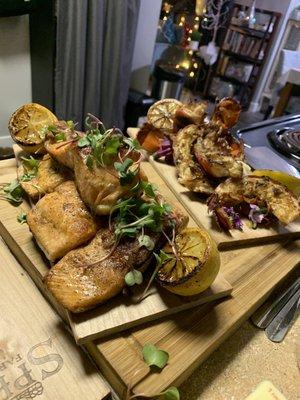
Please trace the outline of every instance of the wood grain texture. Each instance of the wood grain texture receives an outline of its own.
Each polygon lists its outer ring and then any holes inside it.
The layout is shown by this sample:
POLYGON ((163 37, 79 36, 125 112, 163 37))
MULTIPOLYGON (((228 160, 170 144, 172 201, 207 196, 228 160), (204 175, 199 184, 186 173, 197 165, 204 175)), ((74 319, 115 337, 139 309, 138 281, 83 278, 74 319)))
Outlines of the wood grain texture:
POLYGON ((206 201, 196 194, 190 191, 179 183, 177 179, 175 167, 162 162, 156 161, 150 156, 150 163, 161 176, 177 198, 193 217, 196 222, 210 232, 217 243, 219 249, 233 248, 239 246, 247 244, 258 244, 283 240, 300 237, 300 224, 299 219, 296 221, 285 226, 279 223, 269 228, 259 227, 256 229, 252 229, 248 220, 243 219, 243 231, 235 229, 226 232, 219 228, 215 221, 208 212, 206 201))
POLYGON ((42 395, 41 399, 71 399, 91 399, 98 400, 106 398, 110 392, 109 388, 97 371, 86 357, 81 349, 76 346, 70 334, 66 331, 60 318, 47 303, 34 284, 15 259, 9 252, 5 244, 0 238, 0 254, 2 262, 0 266, 1 273, 0 288, 0 356, 1 376, 7 384, 1 383, 0 399, 23 398, 33 398, 34 393, 42 395))
MULTIPOLYGON (((68 320, 77 343, 80 344, 121 331, 140 324, 147 322, 216 300, 231 294, 232 287, 220 274, 209 289, 199 295, 186 299, 153 286, 149 295, 141 302, 135 305, 129 297, 118 296, 90 311, 78 314, 74 314, 66 311, 59 304, 55 305, 63 318, 68 320)), ((44 258, 41 251, 34 242, 33 237, 26 224, 22 225, 16 221, 21 209, 26 212, 30 207, 24 200, 22 205, 15 207, 6 202, 0 202, 0 232, 11 250, 35 281, 42 292, 55 304, 55 301, 45 287, 42 281, 50 266, 49 262, 44 258)), ((144 170, 151 180, 159 186, 164 183, 148 163, 144 165, 144 170)), ((10 163, 8 168, 5 164, 7 174, 0 176, 0 183, 11 180, 15 178, 15 163, 10 163)), ((174 197, 170 191, 163 187, 161 191, 171 204, 174 197)), ((176 206, 186 213, 186 212, 175 199, 176 206)))
POLYGON ((229 336, 261 305, 273 288, 293 270, 299 265, 300 241, 292 241, 234 250, 226 252, 221 252, 222 262, 222 272, 226 278, 234 287, 232 298, 214 305, 208 304, 188 312, 177 314, 171 318, 146 325, 142 328, 137 328, 105 341, 96 341, 87 345, 89 351, 100 367, 105 365, 105 376, 110 382, 114 382, 114 386, 120 395, 127 385, 133 385, 133 392, 151 395, 165 389, 171 385, 177 385, 183 382, 195 369, 204 360, 229 336), (152 343, 169 352, 170 356, 169 363, 160 374, 151 373, 142 360, 141 351, 145 343, 152 343))

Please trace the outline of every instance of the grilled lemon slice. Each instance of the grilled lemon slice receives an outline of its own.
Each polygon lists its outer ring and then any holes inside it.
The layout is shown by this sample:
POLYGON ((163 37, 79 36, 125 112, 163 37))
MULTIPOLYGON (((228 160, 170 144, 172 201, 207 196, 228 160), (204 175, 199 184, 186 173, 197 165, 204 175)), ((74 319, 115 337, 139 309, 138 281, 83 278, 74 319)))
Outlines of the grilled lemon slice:
POLYGON ((162 99, 151 106, 148 111, 147 116, 148 122, 156 128, 161 130, 167 133, 172 132, 173 128, 173 123, 175 115, 177 108, 183 105, 181 102, 175 99, 162 99))
POLYGON ((187 296, 195 295, 204 291, 213 283, 220 269, 220 256, 216 244, 207 232, 198 228, 186 228, 175 237, 175 245, 177 257, 174 256, 174 252, 168 243, 163 250, 170 258, 164 262, 158 271, 156 278, 161 285, 166 289, 178 295, 187 296))
POLYGON ((24 150, 29 153, 33 153, 37 152, 42 153, 44 149, 43 144, 44 139, 41 134, 43 129, 57 121, 57 117, 48 109, 36 103, 30 103, 22 106, 16 110, 10 118, 8 128, 13 140, 24 150))
POLYGON ((299 197, 300 195, 300 179, 283 172, 279 171, 267 170, 256 170, 252 172, 251 171, 251 175, 260 176, 266 176, 286 186, 290 191, 294 193, 295 196, 299 197))

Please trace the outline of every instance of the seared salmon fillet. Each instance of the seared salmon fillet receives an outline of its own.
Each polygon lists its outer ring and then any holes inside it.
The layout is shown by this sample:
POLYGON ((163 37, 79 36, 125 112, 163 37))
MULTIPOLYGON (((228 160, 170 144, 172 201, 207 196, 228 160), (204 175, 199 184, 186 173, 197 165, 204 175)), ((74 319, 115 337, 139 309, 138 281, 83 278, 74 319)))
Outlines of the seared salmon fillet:
POLYGON ((84 133, 77 131, 72 130, 65 121, 58 121, 52 125, 58 133, 64 136, 64 140, 56 142, 55 138, 55 134, 48 132, 45 142, 45 147, 48 153, 56 160, 63 165, 71 169, 75 168, 74 167, 74 156, 77 151, 77 146, 76 139, 84 133))
MULTIPOLYGON (((89 244, 71 251, 66 255, 55 265, 51 269, 44 279, 46 286, 58 301, 61 304, 70 311, 77 313, 93 308, 118 294, 122 290, 125 285, 125 275, 132 269, 138 269, 143 271, 151 259, 152 251, 147 250, 144 246, 141 247, 137 238, 133 239, 124 237, 113 252, 112 250, 114 243, 114 233, 107 227, 102 227, 89 244), (101 261, 108 253, 109 257, 101 261)), ((175 208, 174 213, 176 216, 176 230, 180 231, 188 224, 188 216, 175 208)), ((156 248, 160 248, 164 243, 164 237, 159 233, 147 233, 153 241, 156 248)))
POLYGON ((97 226, 84 204, 80 198, 73 181, 67 181, 58 186, 54 192, 47 194, 37 202, 37 204, 31 209, 27 215, 27 223, 37 242, 49 260, 54 261, 62 257, 71 250, 77 247, 93 238, 97 231, 97 226))
MULTIPOLYGON (((132 268, 139 269, 145 263, 150 256, 150 252, 144 247, 140 247, 137 239, 133 240, 124 240, 108 258, 99 262, 98 261, 111 251, 113 234, 108 228, 102 228, 98 232, 94 239, 86 246, 71 251, 66 255, 54 266, 51 269, 44 280, 47 287, 54 296, 65 308, 75 313, 81 312, 92 308, 99 304, 104 302, 119 293, 125 285, 124 277, 132 268)), ((156 235, 156 242, 159 236, 156 235)))
POLYGON ((131 189, 137 182, 140 177, 144 180, 148 180, 141 170, 140 173, 133 182, 128 185, 121 185, 116 171, 113 166, 107 166, 106 168, 95 166, 91 169, 87 167, 81 155, 74 158, 74 172, 76 185, 79 193, 82 199, 96 215, 108 215, 119 199, 125 198, 131 195, 131 189))
MULTIPOLYGON (((22 187, 31 199, 35 200, 41 197, 47 193, 53 192, 57 186, 66 181, 71 179, 71 172, 60 165, 48 155, 46 155, 39 162, 37 175, 29 181, 25 181, 19 180, 22 187)), ((18 176, 21 178, 25 171, 23 165, 18 166, 18 176)))

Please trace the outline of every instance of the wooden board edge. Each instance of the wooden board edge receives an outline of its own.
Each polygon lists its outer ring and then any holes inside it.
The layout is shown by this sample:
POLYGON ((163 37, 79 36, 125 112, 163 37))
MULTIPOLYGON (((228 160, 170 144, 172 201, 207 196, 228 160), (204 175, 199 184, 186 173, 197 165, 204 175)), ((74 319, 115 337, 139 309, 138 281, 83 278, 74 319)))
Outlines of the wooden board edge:
POLYGON ((208 297, 204 299, 199 299, 198 301, 188 302, 181 305, 177 307, 170 311, 170 309, 162 311, 153 315, 141 318, 127 323, 122 325, 122 329, 120 331, 120 326, 116 326, 112 328, 107 329, 104 331, 87 335, 83 338, 78 337, 76 330, 72 330, 72 319, 69 313, 68 315, 69 321, 73 336, 74 336, 75 340, 78 345, 84 345, 88 343, 97 339, 102 339, 109 336, 119 333, 138 326, 144 323, 153 322, 162 318, 170 316, 186 310, 198 307, 205 304, 212 303, 212 304, 216 301, 222 299, 226 300, 226 297, 230 297, 233 290, 232 286, 220 273, 217 278, 221 280, 227 288, 221 292, 217 293, 213 293, 208 297), (215 297, 211 300, 210 297, 215 297))
POLYGON ((83 346, 105 379, 109 384, 109 385, 116 394, 122 398, 126 391, 127 387, 125 383, 118 374, 109 362, 98 350, 97 346, 93 342, 89 342, 83 346))
MULTIPOLYGON (((210 233, 216 243, 219 250, 237 249, 241 247, 253 246, 257 246, 263 244, 267 244, 279 242, 286 239, 295 240, 300 238, 300 231, 298 232, 294 232, 278 233, 272 236, 263 236, 256 238, 237 239, 233 238, 230 241, 218 242, 213 234, 214 233, 210 233)), ((188 214, 190 214, 192 218, 199 227, 203 229, 207 230, 199 221, 197 215, 193 212, 192 207, 188 209, 184 201, 180 195, 170 183, 166 180, 158 167, 157 163, 151 155, 149 158, 149 162, 157 173, 165 183, 166 185, 172 192, 176 198, 184 208, 188 214)))
MULTIPOLYGON (((171 386, 175 386, 179 387, 205 360, 244 323, 265 301, 274 289, 280 285, 300 264, 298 263, 293 266, 289 271, 282 275, 274 287, 269 288, 260 299, 255 302, 248 310, 245 314, 241 314, 238 319, 234 322, 230 328, 222 333, 217 339, 211 347, 211 348, 202 353, 200 357, 199 357, 184 370, 184 372, 177 376, 171 381, 166 384, 168 385, 162 385, 158 387, 158 391, 162 391, 171 386)), ((146 376, 142 379, 136 384, 134 389, 134 393, 145 392, 145 388, 143 386, 144 382, 147 380, 148 376, 146 376)))
POLYGON ((67 311, 61 306, 60 306, 51 294, 45 287, 43 283, 42 277, 31 261, 18 245, 17 246, 14 239, 7 230, 0 220, 0 234, 11 252, 20 264, 25 270, 33 281, 41 293, 45 298, 53 307, 56 312, 57 312, 64 322, 68 322, 67 311))

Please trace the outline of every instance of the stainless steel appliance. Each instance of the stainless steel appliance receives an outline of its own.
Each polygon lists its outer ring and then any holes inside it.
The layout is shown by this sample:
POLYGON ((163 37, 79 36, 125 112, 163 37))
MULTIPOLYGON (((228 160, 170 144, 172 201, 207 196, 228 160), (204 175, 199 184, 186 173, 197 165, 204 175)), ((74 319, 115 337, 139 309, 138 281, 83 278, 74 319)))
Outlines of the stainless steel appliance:
POLYGON ((292 115, 264 121, 239 130, 235 133, 237 137, 244 141, 245 146, 246 160, 254 169, 271 169, 285 172, 300 178, 300 115, 292 115))

